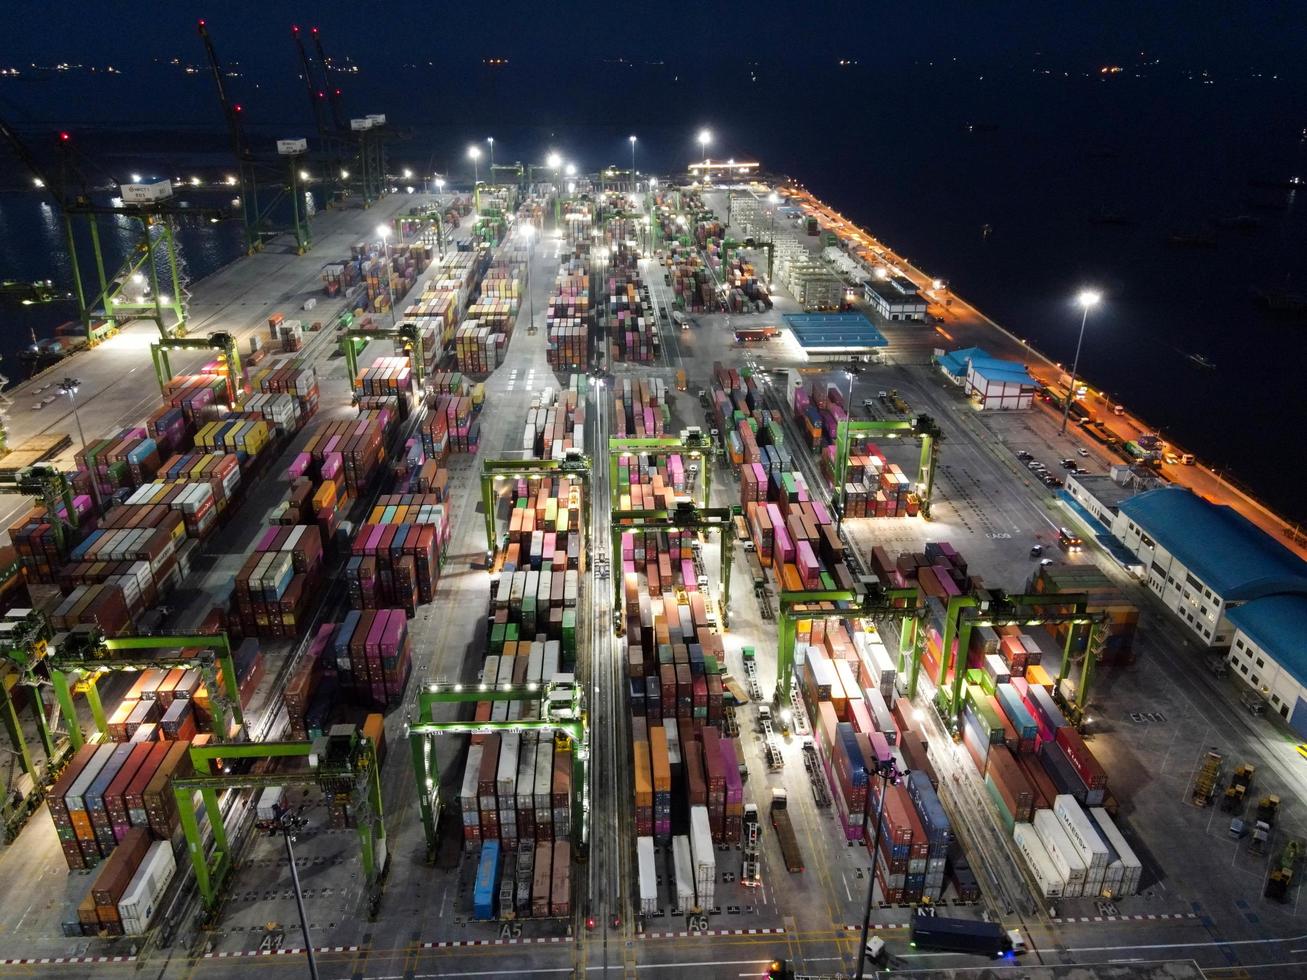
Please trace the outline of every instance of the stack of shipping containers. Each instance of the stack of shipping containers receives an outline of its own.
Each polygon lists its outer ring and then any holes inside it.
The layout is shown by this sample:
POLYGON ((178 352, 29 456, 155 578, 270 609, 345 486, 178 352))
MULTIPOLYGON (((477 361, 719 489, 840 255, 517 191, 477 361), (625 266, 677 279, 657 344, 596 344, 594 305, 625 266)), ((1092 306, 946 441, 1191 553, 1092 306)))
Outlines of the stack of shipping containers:
MULTIPOLYGON (((1002 825, 1012 837, 1033 880, 1045 897, 1113 897, 1131 894, 1138 886, 1138 861, 1102 807, 1110 802, 1106 773, 1075 728, 1069 725, 1054 698, 1054 679, 1042 665, 1046 655, 1058 663, 1069 627, 1059 623, 1036 627, 973 627, 968 645, 961 707, 962 743, 981 777, 1002 825)), ((973 587, 964 558, 947 542, 931 542, 922 553, 903 553, 893 560, 879 547, 872 549, 871 568, 885 585, 896 587, 914 583, 922 588, 929 611, 923 669, 930 678, 938 677, 945 605, 950 596, 969 593, 973 587)), ((1108 643, 1117 645, 1116 657, 1125 657, 1132 628, 1129 608, 1111 623, 1108 643)), ((1064 581, 1053 574, 1036 576, 1037 591, 1073 591, 1074 572, 1064 581)))

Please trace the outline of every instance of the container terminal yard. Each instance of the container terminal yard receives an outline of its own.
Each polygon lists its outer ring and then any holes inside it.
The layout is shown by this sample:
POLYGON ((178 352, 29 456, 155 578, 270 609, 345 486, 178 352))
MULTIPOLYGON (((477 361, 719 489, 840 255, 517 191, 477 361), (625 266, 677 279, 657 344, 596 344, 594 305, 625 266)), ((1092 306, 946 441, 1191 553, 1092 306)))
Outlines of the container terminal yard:
POLYGON ((1307 566, 1253 502, 1223 497, 1186 455, 1078 385, 792 181, 705 159, 679 174, 563 171, 557 155, 537 167, 501 168, 459 192, 384 194, 313 216, 311 251, 277 240, 194 286, 179 319, 126 319, 100 344, 7 391, 3 651, 8 755, 0 868, 3 975, 290 975, 348 977, 661 975, 678 967, 720 977, 893 973, 1062 976, 1089 964, 1098 976, 1291 976, 1305 968, 1296 919, 1303 840, 1307 672, 1285 638, 1307 619, 1307 566))

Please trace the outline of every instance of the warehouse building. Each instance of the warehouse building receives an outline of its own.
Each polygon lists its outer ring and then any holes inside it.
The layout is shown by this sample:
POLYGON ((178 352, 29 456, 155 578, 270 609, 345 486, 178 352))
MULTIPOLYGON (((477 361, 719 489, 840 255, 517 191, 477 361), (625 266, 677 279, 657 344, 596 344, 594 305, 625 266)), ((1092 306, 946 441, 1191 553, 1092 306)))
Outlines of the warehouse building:
POLYGON ((938 362, 944 374, 965 390, 969 397, 983 410, 1012 409, 1030 409, 1039 384, 1021 363, 993 357, 982 348, 973 347, 952 351, 939 357, 938 362))
POLYGON ((898 275, 884 280, 872 279, 864 283, 864 298, 876 313, 887 320, 896 321, 920 321, 925 319, 927 310, 927 301, 909 279, 898 275))
MULTIPOLYGON (((1206 646, 1232 646, 1239 623, 1231 615, 1243 606, 1272 597, 1287 596, 1307 597, 1307 564, 1229 506, 1216 505, 1184 488, 1168 487, 1139 493, 1120 502, 1111 530, 1147 568, 1145 582, 1206 646)), ((1298 645, 1261 652, 1282 664, 1298 656, 1298 645)), ((1278 631, 1262 629, 1264 637, 1279 636, 1278 631)), ((1260 622, 1254 614, 1246 613, 1241 618, 1260 622)))
POLYGON ((1263 694, 1277 713, 1303 738, 1307 738, 1307 654, 1302 639, 1307 623, 1307 594, 1283 594, 1252 600, 1229 610, 1228 617, 1236 629, 1228 660, 1231 668, 1247 683, 1263 694))

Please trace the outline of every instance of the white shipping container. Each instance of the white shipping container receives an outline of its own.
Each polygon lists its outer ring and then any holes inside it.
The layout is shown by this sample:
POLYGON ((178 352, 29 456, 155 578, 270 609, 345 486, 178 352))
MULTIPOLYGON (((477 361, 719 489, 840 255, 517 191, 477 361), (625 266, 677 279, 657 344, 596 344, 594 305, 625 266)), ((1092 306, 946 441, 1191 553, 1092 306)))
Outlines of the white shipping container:
POLYGON ((716 865, 715 854, 707 808, 703 806, 693 806, 690 811, 691 832, 690 837, 697 902, 699 908, 706 910, 713 908, 715 896, 716 865))
POLYGON ((151 844, 118 904, 118 910, 126 935, 135 936, 145 932, 156 911, 158 902, 175 875, 176 862, 169 842, 159 841, 151 844))
POLYGON ((1055 797, 1053 811, 1061 822, 1065 831, 1089 870, 1105 868, 1108 861, 1108 850, 1087 815, 1073 796, 1066 794, 1062 794, 1055 797))
POLYGON ((1135 853, 1126 841, 1105 809, 1092 807, 1089 812, 1096 826, 1116 853, 1123 870, 1118 895, 1125 896, 1137 894, 1139 888, 1142 865, 1135 853))
POLYGON ((639 882, 640 908, 642 916, 651 917, 658 912, 658 892, 656 866, 653 837, 642 836, 637 838, 637 851, 639 882))
POLYGON ((1088 869, 1071 841, 1057 816, 1049 810, 1040 809, 1035 812, 1033 823, 1041 841, 1065 882, 1064 895, 1080 895, 1088 869))
POLYGON ((673 857, 676 894, 676 909, 683 911, 691 909, 695 903, 694 873, 690 840, 688 836, 681 835, 673 838, 673 857))
POLYGON ((282 804, 285 797, 284 787, 267 787, 261 792, 256 805, 256 818, 261 821, 272 821, 277 819, 279 808, 282 804))

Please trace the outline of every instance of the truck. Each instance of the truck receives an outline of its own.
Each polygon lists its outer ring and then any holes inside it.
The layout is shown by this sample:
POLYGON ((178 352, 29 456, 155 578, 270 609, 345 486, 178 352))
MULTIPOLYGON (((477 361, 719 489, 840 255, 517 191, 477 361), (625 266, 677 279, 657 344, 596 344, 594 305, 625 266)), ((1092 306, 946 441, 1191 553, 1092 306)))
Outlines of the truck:
POLYGON ((929 949, 996 957, 1012 952, 1015 946, 1014 938, 1000 924, 986 921, 956 918, 934 914, 934 909, 918 908, 912 917, 910 939, 911 945, 918 949, 929 949))
POLYGON ((656 916, 658 909, 658 893, 657 870, 653 837, 642 836, 637 838, 637 858, 639 881, 640 913, 645 918, 656 916))
POLYGON ((804 865, 801 853, 790 819, 787 806, 788 802, 787 791, 782 788, 773 788, 771 806, 771 822, 779 843, 787 870, 791 873, 800 873, 804 871, 804 865))
POLYGON ((742 865, 739 883, 747 887, 758 887, 761 883, 760 866, 761 827, 757 805, 753 803, 749 803, 744 806, 742 844, 742 865))

